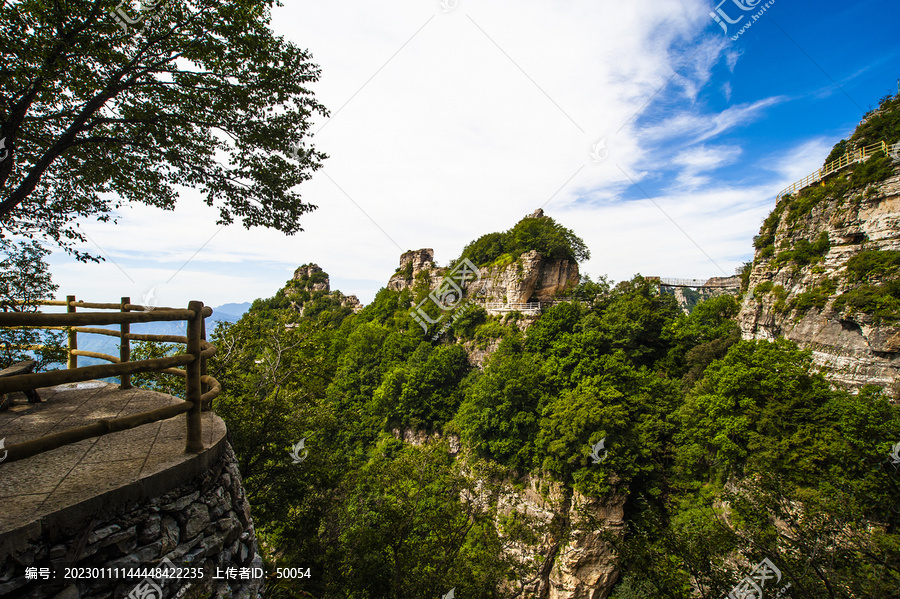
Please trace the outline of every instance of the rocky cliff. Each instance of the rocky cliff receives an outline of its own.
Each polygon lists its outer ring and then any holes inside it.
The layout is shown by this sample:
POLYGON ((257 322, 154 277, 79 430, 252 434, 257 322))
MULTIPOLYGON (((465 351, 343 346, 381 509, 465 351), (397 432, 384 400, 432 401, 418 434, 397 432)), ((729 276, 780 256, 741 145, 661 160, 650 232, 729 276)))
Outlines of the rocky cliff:
POLYGON ((527 544, 513 542, 507 550, 521 563, 527 565, 528 577, 523 580, 509 582, 510 588, 521 592, 521 596, 543 599, 607 599, 619 577, 618 559, 614 550, 604 537, 609 534, 620 538, 624 531, 624 496, 613 496, 602 502, 595 498, 587 498, 577 493, 572 495, 555 482, 536 477, 526 477, 525 485, 517 489, 510 487, 502 497, 498 505, 500 513, 505 516, 516 512, 521 522, 526 523, 534 533, 536 542, 527 544))
POLYGON ((312 263, 301 266, 296 269, 288 286, 295 296, 291 299, 293 307, 302 313, 306 302, 312 298, 330 294, 340 305, 349 307, 355 312, 359 312, 363 306, 355 294, 346 296, 337 291, 331 292, 329 275, 322 270, 318 265, 312 263))
MULTIPOLYGON (((524 253, 511 263, 480 268, 480 281, 472 282, 466 290, 466 296, 478 295, 483 302, 519 303, 550 301, 568 293, 578 284, 580 278, 577 262, 565 259, 546 259, 536 251, 532 250, 524 253)), ((414 287, 417 281, 425 281, 431 289, 438 287, 442 279, 450 273, 450 269, 436 267, 433 258, 433 250, 427 248, 404 253, 401 257, 399 270, 389 279, 387 288, 398 291, 414 287)))
MULTIPOLYGON (((517 256, 506 254, 486 265, 479 265, 479 280, 471 281, 465 291, 468 297, 478 296, 478 302, 514 303, 547 302, 569 293, 580 282, 578 263, 572 259, 547 257, 535 250, 519 252, 517 256)), ((398 291, 423 284, 436 289, 445 277, 453 272, 450 268, 439 268, 434 261, 434 249, 424 248, 405 252, 401 255, 399 266, 389 281, 387 288, 398 291)), ((544 222, 553 222, 539 209, 525 219, 540 219, 544 222)))
POLYGON ((900 258, 900 159, 876 153, 872 158, 843 170, 830 178, 782 199, 767 219, 755 243, 757 250, 749 278, 749 285, 738 318, 745 339, 787 338, 812 351, 815 363, 825 368, 827 376, 838 386, 854 390, 871 383, 888 389, 896 385, 900 363, 900 325, 896 293, 897 268, 900 258))
MULTIPOLYGON (((619 577, 619 561, 614 549, 607 541, 606 536, 621 538, 624 533, 624 513, 625 495, 612 495, 603 501, 566 490, 559 482, 538 476, 529 475, 517 480, 517 485, 505 480, 498 502, 498 528, 503 528, 499 521, 512 517, 529 532, 521 536, 528 540, 506 538, 506 554, 520 565, 521 579, 507 581, 507 590, 514 596, 542 599, 607 599, 619 577)), ((418 445, 441 439, 440 433, 406 429, 393 429, 393 435, 407 443, 418 445)), ((448 435, 450 454, 465 458, 458 435, 448 435)))

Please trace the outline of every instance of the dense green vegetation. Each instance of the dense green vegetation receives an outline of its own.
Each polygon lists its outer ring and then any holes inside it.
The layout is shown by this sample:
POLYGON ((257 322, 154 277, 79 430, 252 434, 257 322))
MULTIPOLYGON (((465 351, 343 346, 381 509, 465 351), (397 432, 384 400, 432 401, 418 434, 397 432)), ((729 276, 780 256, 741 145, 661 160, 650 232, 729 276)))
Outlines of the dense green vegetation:
POLYGON ((855 255, 848 260, 846 266, 849 280, 856 282, 864 281, 874 278, 881 279, 896 274, 900 268, 900 251, 890 250, 865 250, 855 255))
POLYGON ((837 297, 832 307, 839 311, 847 310, 852 314, 859 312, 871 315, 875 323, 900 321, 900 279, 896 276, 900 270, 900 251, 888 250, 865 250, 849 259, 846 266, 848 281, 857 285, 853 288, 837 297))
MULTIPOLYGON (((896 501, 900 475, 887 459, 892 444, 900 440, 900 411, 875 387, 855 396, 833 390, 811 367, 810 356, 788 342, 740 342, 735 298, 723 295, 701 303, 688 315, 641 276, 612 287, 604 280, 586 281, 572 292, 579 302, 557 304, 526 330, 515 313, 503 319, 470 309, 439 340, 431 341, 408 314, 415 293, 383 290, 357 315, 331 304, 302 315, 289 301, 302 290, 285 289, 270 300, 259 300, 237 324, 219 326, 213 337, 219 351, 210 368, 226 389, 214 408, 227 421, 269 565, 312 568, 312 579, 271 580, 266 596, 364 599, 442 596, 454 587, 456 597, 510 597, 540 570, 540 561, 514 559, 510 547, 544 538, 571 539, 573 519, 563 514, 543 524, 523 513, 501 511, 500 495, 525 484, 527 474, 560 485, 566 502, 578 493, 602 502, 625 498, 625 536, 609 533, 606 540, 619 554, 623 576, 613 595, 614 599, 689 598, 694 585, 702 597, 720 599, 764 556, 772 560, 792 584, 790 597, 898 597, 900 579, 900 515, 896 501), (500 343, 481 369, 471 365, 463 347, 485 347, 489 340, 500 343), (309 454, 301 463, 292 463, 291 447, 303 438, 309 454), (593 463, 590 449, 602 439, 608 453, 602 463, 593 463)), ((579 514, 590 522, 597 512, 579 514)))
POLYGON ((825 279, 814 287, 792 298, 787 307, 787 311, 793 311, 798 318, 814 307, 821 310, 826 306, 828 299, 836 292, 837 284, 831 279, 825 279))
POLYGON ((792 262, 800 266, 804 266, 816 262, 821 261, 824 256, 830 249, 830 242, 827 232, 823 231, 815 242, 811 242, 802 238, 796 240, 792 248, 782 251, 777 254, 773 265, 777 266, 788 262, 792 262))
POLYGON ((490 233, 482 236, 465 247, 459 259, 467 258, 477 265, 482 266, 497 262, 502 265, 512 263, 522 254, 531 250, 537 250, 544 258, 555 259, 567 259, 575 261, 584 261, 590 259, 590 253, 584 242, 571 231, 548 217, 525 217, 510 230, 500 233, 490 233))
POLYGON ((880 100, 878 108, 871 110, 863 117, 863 121, 856 129, 849 139, 839 141, 826 159, 825 164, 837 159, 845 153, 850 146, 858 147, 873 144, 883 140, 891 144, 896 143, 900 138, 900 95, 887 95, 880 100))
MULTIPOLYGON (((58 288, 53 282, 45 257, 51 252, 33 240, 14 241, 0 237, 0 301, 3 311, 26 312, 37 312, 41 307, 29 302, 52 297, 58 288)), ((2 328, 0 332, 0 370, 24 359, 37 359, 37 370, 43 370, 52 365, 65 364, 67 354, 63 332, 25 328, 2 328)), ((5 405, 5 395, 0 400, 0 406, 5 405)))
POLYGON ((763 258, 768 258, 774 256, 774 250, 775 236, 783 213, 788 203, 784 198, 767 217, 762 224, 759 234, 753 238, 753 243, 754 247, 758 252, 758 257, 763 258))
POLYGON ((865 284, 839 295, 833 305, 835 310, 841 311, 847 308, 851 314, 858 311, 872 316, 876 324, 883 322, 895 322, 900 320, 900 280, 893 280, 877 285, 865 284))

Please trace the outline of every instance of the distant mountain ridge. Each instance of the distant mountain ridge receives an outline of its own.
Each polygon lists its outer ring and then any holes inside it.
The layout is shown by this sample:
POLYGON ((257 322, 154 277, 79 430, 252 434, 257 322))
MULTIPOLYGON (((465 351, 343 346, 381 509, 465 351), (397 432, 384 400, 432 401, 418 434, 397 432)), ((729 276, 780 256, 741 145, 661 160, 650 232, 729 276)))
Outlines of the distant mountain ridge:
MULTIPOLYGON (((119 342, 118 338, 95 334, 79 334, 78 339, 78 348, 84 350, 118 356, 119 352, 119 342)), ((207 334, 211 333, 217 322, 236 322, 251 306, 250 302, 242 303, 229 303, 213 308, 213 315, 206 319, 207 334)), ((185 323, 181 321, 168 321, 164 322, 136 323, 131 326, 131 332, 137 334, 186 335, 185 323)), ((107 363, 100 359, 81 356, 78 361, 80 366, 86 366, 107 363)), ((118 329, 117 325, 108 325, 99 328, 118 329)))

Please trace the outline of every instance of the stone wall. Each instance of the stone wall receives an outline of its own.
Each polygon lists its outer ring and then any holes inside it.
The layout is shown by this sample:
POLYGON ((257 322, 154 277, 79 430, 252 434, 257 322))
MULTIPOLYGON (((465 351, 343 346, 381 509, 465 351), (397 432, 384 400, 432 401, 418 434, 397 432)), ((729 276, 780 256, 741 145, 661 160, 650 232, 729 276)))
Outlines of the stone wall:
POLYGON ((22 599, 119 599, 127 597, 144 578, 122 579, 83 578, 77 581, 61 581, 65 566, 84 568, 153 568, 168 560, 177 567, 203 568, 203 579, 155 580, 163 591, 163 599, 225 598, 256 599, 261 596, 262 578, 252 576, 261 573, 262 563, 248 503, 243 489, 236 458, 230 446, 226 444, 223 454, 215 464, 193 480, 161 496, 128 506, 95 520, 79 534, 56 535, 48 531, 9 552, 0 566, 0 597, 22 599), (26 568, 47 568, 58 573, 56 580, 26 580, 26 568), (248 578, 213 580, 217 567, 224 571, 227 567, 244 568, 248 578))

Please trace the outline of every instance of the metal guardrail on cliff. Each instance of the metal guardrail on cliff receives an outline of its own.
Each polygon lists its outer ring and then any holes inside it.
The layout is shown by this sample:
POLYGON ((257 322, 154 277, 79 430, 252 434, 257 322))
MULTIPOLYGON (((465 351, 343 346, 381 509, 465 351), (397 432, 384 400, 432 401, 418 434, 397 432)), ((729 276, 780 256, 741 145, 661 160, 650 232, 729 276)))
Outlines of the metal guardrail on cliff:
POLYGON ((710 282, 716 279, 692 279, 664 277, 649 276, 645 278, 649 281, 654 282, 661 286, 667 287, 714 288, 727 289, 740 287, 740 283, 730 283, 720 279, 719 282, 710 282))
POLYGON ((492 302, 488 302, 481 305, 486 310, 500 313, 518 311, 527 314, 540 314, 546 309, 563 301, 550 301, 546 302, 510 303, 492 302))
POLYGON ((890 147, 886 141, 882 141, 875 144, 871 144, 862 148, 858 148, 852 152, 848 152, 836 160, 826 164, 824 167, 786 188, 777 194, 776 199, 776 204, 785 196, 800 190, 822 180, 827 176, 836 172, 852 164, 866 160, 878 151, 882 151, 888 155, 890 147))
POLYGON ((215 354, 216 347, 206 341, 204 318, 212 315, 212 310, 199 301, 191 301, 187 309, 155 308, 131 304, 130 298, 122 297, 120 303, 87 303, 68 296, 66 301, 37 300, 26 305, 65 306, 68 313, 14 312, 0 312, 0 328, 36 328, 68 331, 68 369, 0 378, 0 394, 110 377, 120 377, 120 389, 131 389, 130 374, 156 372, 185 377, 185 400, 180 403, 125 417, 101 419, 95 423, 8 446, 5 462, 19 460, 86 439, 124 430, 186 414, 186 453, 203 452, 201 410, 209 410, 212 400, 221 393, 221 384, 206 373, 206 359, 215 354), (130 340, 182 343, 186 345, 186 354, 130 362, 130 340), (114 336, 121 338, 120 357, 77 349, 77 333, 114 336), (130 323, 174 321, 187 321, 187 336, 139 334, 130 333, 130 323), (78 355, 102 359, 113 363, 82 367, 77 366, 78 355), (79 308, 115 310, 119 312, 77 312, 79 308), (83 325, 109 325, 120 324, 119 331, 83 325))

